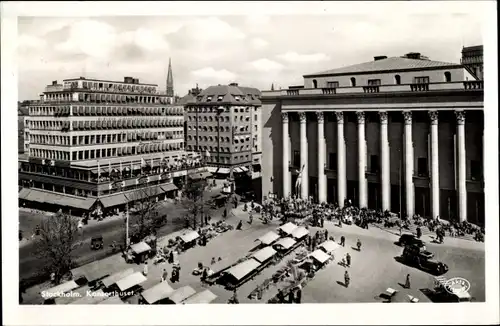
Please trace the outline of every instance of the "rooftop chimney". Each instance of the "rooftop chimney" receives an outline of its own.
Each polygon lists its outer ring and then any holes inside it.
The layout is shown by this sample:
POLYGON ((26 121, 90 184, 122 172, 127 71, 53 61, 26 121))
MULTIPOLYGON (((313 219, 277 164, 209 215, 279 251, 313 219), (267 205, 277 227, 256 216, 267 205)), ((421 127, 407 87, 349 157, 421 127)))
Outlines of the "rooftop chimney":
POLYGON ((129 84, 133 83, 133 78, 131 77, 124 77, 124 83, 131 83, 129 84))
POLYGON ((57 80, 53 81, 52 80, 52 84, 53 86, 57 85, 57 80))
POLYGON ((415 52, 410 52, 405 55, 406 58, 413 59, 420 59, 421 57, 421 53, 415 52))
POLYGON ((238 83, 232 82, 234 83, 230 83, 229 86, 233 86, 238 87, 238 83))
POLYGON ((387 56, 375 56, 374 59, 374 61, 383 60, 383 59, 387 59, 387 56))

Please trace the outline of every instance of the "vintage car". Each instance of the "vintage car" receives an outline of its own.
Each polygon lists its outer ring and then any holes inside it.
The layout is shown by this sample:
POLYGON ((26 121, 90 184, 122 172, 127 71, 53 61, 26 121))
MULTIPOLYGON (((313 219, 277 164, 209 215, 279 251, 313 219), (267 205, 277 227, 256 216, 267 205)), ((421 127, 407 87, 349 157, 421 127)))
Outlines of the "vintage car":
POLYGON ((411 246, 406 246, 403 252, 402 257, 405 263, 418 268, 424 271, 434 274, 439 275, 443 274, 447 272, 449 268, 445 263, 432 259, 434 255, 426 250, 422 251, 417 248, 419 247, 411 246))
POLYGON ((412 246, 420 248, 420 250, 425 251, 426 249, 425 243, 421 240, 417 238, 416 237, 415 235, 406 233, 408 234, 402 234, 397 243, 397 244, 404 247, 407 246, 412 246))

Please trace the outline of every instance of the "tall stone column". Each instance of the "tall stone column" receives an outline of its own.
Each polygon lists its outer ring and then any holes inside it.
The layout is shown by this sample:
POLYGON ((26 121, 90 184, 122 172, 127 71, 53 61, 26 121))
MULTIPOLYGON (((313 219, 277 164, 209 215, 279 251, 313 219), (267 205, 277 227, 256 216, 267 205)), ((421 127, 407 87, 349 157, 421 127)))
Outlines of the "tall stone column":
POLYGON ((286 198, 291 195, 291 177, 289 169, 290 161, 289 135, 289 118, 287 112, 284 112, 281 114, 282 118, 282 138, 283 144, 282 143, 283 152, 283 188, 283 197, 286 198))
POLYGON ((414 213, 414 193, 413 174, 414 170, 413 153, 412 128, 412 115, 411 111, 405 111, 403 112, 405 123, 404 129, 405 137, 405 179, 406 201, 406 213, 409 218, 413 217, 414 213))
POLYGON ((439 159, 438 136, 438 111, 429 111, 428 113, 430 118, 431 126, 431 190, 432 200, 431 205, 432 213, 432 217, 435 218, 440 215, 440 198, 439 175, 439 159))
POLYGON ((318 123, 318 183, 318 202, 322 203, 327 201, 326 180, 325 170, 326 158, 325 150, 324 123, 324 113, 320 111, 316 112, 318 123))
POLYGON ((366 168, 366 150, 365 127, 365 114, 361 111, 356 112, 358 120, 358 167, 359 189, 359 208, 367 208, 367 191, 366 168))
POLYGON ((382 199, 382 211, 389 210, 391 206, 390 203, 390 161, 389 152, 388 129, 388 116, 387 112, 383 111, 379 113, 381 126, 380 124, 381 140, 381 177, 382 199))
POLYGON ((466 158, 465 135, 465 111, 456 111, 457 126, 458 160, 458 195, 459 217, 460 221, 467 221, 467 202, 466 179, 466 158))
POLYGON ((338 111, 340 112, 335 112, 337 121, 337 180, 338 188, 337 192, 338 196, 338 204, 340 207, 344 207, 344 202, 346 198, 346 153, 344 131, 344 115, 342 111, 338 111))
POLYGON ((305 112, 299 112, 300 126, 300 157, 301 165, 299 171, 302 171, 301 178, 301 182, 300 197, 303 199, 308 199, 309 194, 308 190, 308 181, 309 177, 308 172, 308 154, 307 131, 307 118, 305 112))

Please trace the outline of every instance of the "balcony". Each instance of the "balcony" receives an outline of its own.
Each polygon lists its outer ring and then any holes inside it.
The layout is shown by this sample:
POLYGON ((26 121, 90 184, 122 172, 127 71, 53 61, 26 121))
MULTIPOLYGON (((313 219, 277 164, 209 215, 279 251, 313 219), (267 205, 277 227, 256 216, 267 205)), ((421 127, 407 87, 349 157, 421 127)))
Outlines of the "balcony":
POLYGON ((457 81, 455 82, 444 82, 436 83, 414 84, 386 85, 346 87, 326 88, 311 88, 293 89, 269 91, 262 91, 262 98, 271 97, 292 97, 299 96, 330 95, 353 94, 378 93, 412 92, 442 91, 443 90, 482 90, 484 86, 483 81, 457 81))

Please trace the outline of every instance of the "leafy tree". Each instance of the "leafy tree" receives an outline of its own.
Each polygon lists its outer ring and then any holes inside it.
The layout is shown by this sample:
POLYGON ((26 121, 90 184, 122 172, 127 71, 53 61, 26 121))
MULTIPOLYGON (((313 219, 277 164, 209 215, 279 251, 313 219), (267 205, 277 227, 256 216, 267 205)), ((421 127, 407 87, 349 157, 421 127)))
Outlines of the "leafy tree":
POLYGON ((134 215, 136 217, 133 232, 133 237, 139 240, 149 235, 153 232, 156 221, 158 218, 158 208, 159 204, 155 198, 159 193, 156 191, 156 187, 142 187, 136 190, 127 196, 129 200, 134 202, 136 209, 134 215))
POLYGON ((51 273, 55 273, 55 280, 58 284, 63 276, 70 271, 72 263, 72 253, 76 245, 76 239, 78 235, 78 228, 77 221, 72 217, 60 211, 56 214, 43 219, 40 225, 40 236, 37 242, 35 253, 38 257, 46 259, 48 264, 45 268, 51 273))
POLYGON ((206 180, 189 180, 184 184, 183 191, 182 205, 186 210, 186 215, 184 216, 186 224, 189 228, 190 225, 193 229, 196 229, 198 222, 198 217, 200 217, 200 223, 202 226, 204 222, 203 219, 204 215, 208 213, 209 209, 204 203, 204 197, 203 199, 204 192, 207 186, 206 180))

